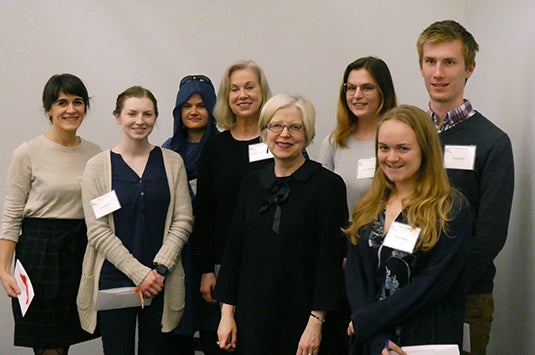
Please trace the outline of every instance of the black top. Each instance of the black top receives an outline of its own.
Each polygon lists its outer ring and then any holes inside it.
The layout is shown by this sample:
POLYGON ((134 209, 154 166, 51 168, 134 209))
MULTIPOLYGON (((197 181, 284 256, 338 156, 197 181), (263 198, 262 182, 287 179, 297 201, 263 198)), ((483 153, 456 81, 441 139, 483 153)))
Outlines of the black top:
MULTIPOLYGON (((442 232, 436 245, 428 253, 418 250, 411 254, 406 253, 382 246, 384 218, 380 217, 359 231, 359 244, 350 246, 346 268, 346 287, 355 335, 350 338, 350 354, 379 354, 385 345, 385 339, 390 339, 401 346, 431 344, 462 344, 463 325, 466 283, 463 271, 469 252, 468 248, 472 232, 472 217, 467 201, 462 205, 451 212, 451 221, 447 225, 447 234, 442 232)), ((405 219, 401 213, 396 221, 406 223, 405 219)))
POLYGON ((504 245, 506 240, 512 203, 514 184, 514 165, 512 148, 510 139, 506 134, 477 111, 471 118, 443 132, 439 136, 443 145, 476 145, 476 157, 474 170, 461 170, 447 169, 447 173, 452 185, 462 192, 469 200, 474 217, 474 233, 471 244, 471 253, 468 264, 467 270, 470 287, 468 293, 473 294, 492 293, 493 287, 493 281, 496 271, 493 261, 504 245))
POLYGON ((341 290, 342 274, 342 261, 345 242, 341 229, 347 220, 347 210, 345 185, 339 176, 322 167, 319 163, 308 160, 290 178, 278 179, 274 176, 274 164, 270 163, 259 171, 252 172, 245 177, 241 191, 215 291, 215 298, 222 302, 236 306, 236 317, 238 332, 238 350, 245 354, 295 354, 299 340, 307 324, 311 310, 332 310, 336 308, 341 290))
POLYGON ((197 182, 197 191, 196 202, 194 206, 195 223, 194 228, 194 237, 199 246, 201 269, 201 273, 214 272, 214 265, 221 263, 222 254, 236 204, 243 177, 249 172, 262 167, 273 160, 271 159, 249 162, 249 145, 260 143, 260 138, 244 141, 239 141, 233 138, 230 131, 224 131, 212 137, 206 144, 200 158, 197 182))
MULTIPOLYGON (((163 242, 164 229, 167 212, 170 201, 170 194, 161 149, 155 146, 149 156, 143 175, 140 177, 126 164, 121 155, 110 151, 111 157, 112 181, 112 189, 116 192, 121 208, 113 213, 115 233, 121 240, 123 244, 135 258, 149 268, 154 268, 153 261, 163 242)), ((112 264, 106 260, 103 265, 100 277, 100 289, 128 286, 133 286, 132 281, 112 264)))

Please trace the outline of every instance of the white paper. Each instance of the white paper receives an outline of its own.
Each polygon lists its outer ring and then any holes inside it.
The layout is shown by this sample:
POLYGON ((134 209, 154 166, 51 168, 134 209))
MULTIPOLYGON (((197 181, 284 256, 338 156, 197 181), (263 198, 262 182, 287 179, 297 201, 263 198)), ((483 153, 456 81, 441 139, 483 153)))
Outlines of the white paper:
POLYGON ((462 350, 466 352, 470 353, 471 349, 470 334, 470 325, 467 323, 463 323, 463 339, 462 350))
POLYGON ((444 167, 447 169, 470 170, 474 170, 476 154, 476 146, 474 145, 467 146, 459 145, 446 145, 444 149, 444 167))
POLYGON ((438 355, 459 355, 460 353, 457 345, 422 345, 418 346, 413 346, 401 347, 408 355, 431 355, 429 354, 438 355))
POLYGON ((121 208, 119 201, 116 194, 114 190, 113 190, 105 194, 90 201, 92 207, 95 215, 97 219, 109 214, 121 208))
POLYGON ((358 164, 357 179, 373 178, 374 176, 375 171, 376 167, 376 159, 374 156, 373 158, 363 159, 359 159, 358 164))
MULTIPOLYGON (((95 309, 98 311, 103 310, 127 308, 134 307, 138 307, 142 305, 140 295, 136 291, 136 287, 121 287, 119 288, 115 288, 104 290, 99 290, 95 304, 95 309)), ((144 298, 144 306, 148 306, 152 303, 152 298, 144 298)))
POLYGON ((274 157, 272 153, 268 150, 267 144, 261 142, 261 143, 254 144, 250 144, 248 147, 249 158, 249 162, 253 162, 267 159, 272 158, 274 157))
POLYGON ((21 310, 22 316, 24 316, 28 309, 34 297, 34 290, 30 279, 21 262, 17 259, 15 263, 15 266, 13 275, 21 291, 21 293, 17 296, 21 310))
POLYGON ((384 240, 383 245, 389 247, 393 249, 400 250, 408 253, 412 253, 414 251, 414 247, 418 239, 419 234, 421 230, 420 228, 413 228, 409 225, 398 222, 393 222, 390 227, 388 232, 384 240))

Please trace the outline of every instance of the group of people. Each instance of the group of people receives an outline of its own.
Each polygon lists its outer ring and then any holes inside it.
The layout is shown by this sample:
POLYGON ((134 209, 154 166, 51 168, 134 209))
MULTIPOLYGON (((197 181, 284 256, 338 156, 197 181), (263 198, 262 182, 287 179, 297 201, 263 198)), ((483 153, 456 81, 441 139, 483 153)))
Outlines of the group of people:
POLYGON ((76 135, 90 104, 86 88, 79 78, 70 74, 52 75, 43 90, 43 106, 52 126, 48 132, 16 148, 9 167, 0 241, 0 280, 12 302, 15 325, 15 345, 33 348, 35 354, 67 354, 71 345, 101 336, 105 354, 135 354, 136 327, 139 354, 194 354, 193 335, 199 330, 202 350, 206 355, 234 352, 242 354, 405 354, 404 345, 451 344, 463 345, 463 321, 470 325, 470 353, 484 355, 492 323, 494 259, 503 246, 507 233, 514 183, 512 147, 508 136, 476 110, 464 96, 464 87, 474 70, 478 45, 472 35, 454 20, 434 22, 422 32, 417 42, 420 70, 429 94, 428 113, 411 105, 398 105, 392 77, 384 60, 364 56, 346 66, 340 86, 336 129, 322 141, 317 163, 305 150, 315 137, 315 110, 311 102, 300 94, 281 93, 273 96, 262 68, 252 61, 236 61, 224 72, 217 95, 210 77, 192 74, 181 79, 175 105, 173 135, 160 147, 148 141, 159 114, 156 99, 148 89, 134 85, 118 95, 113 115, 123 133, 118 145, 106 150, 76 135), (100 291, 130 286, 150 305, 96 310, 96 301, 100 291), (23 317, 17 297, 21 292, 11 267, 14 257, 25 266, 36 296, 23 317))

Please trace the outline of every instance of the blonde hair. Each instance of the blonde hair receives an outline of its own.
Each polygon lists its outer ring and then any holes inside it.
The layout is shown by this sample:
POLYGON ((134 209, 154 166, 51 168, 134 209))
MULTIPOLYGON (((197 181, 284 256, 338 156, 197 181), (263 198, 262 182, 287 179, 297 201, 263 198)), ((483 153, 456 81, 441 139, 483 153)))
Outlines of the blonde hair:
POLYGON ((219 127, 224 130, 229 129, 236 123, 236 116, 232 111, 229 104, 230 84, 230 77, 233 72, 242 69, 250 68, 256 73, 262 94, 262 105, 272 96, 268 82, 261 67, 251 60, 239 60, 230 65, 226 70, 221 81, 218 92, 216 103, 213 112, 213 114, 217 121, 219 127))
POLYGON ((302 115, 304 129, 306 142, 305 147, 309 145, 315 136, 315 109, 311 102, 300 94, 292 94, 284 92, 274 96, 267 101, 261 111, 258 126, 261 133, 262 140, 265 141, 267 132, 266 131, 268 124, 279 109, 290 107, 295 107, 299 109, 302 115))
POLYGON ((422 66, 423 56, 423 48, 426 43, 438 44, 457 40, 461 40, 464 50, 465 69, 467 68, 475 63, 476 52, 479 50, 479 46, 472 34, 469 32, 461 25, 455 21, 450 20, 436 22, 427 27, 420 35, 417 41, 417 49, 419 57, 419 65, 422 66))
MULTIPOLYGON (((410 226, 422 228, 416 245, 416 249, 429 250, 435 246, 439 239, 441 231, 446 231, 447 223, 450 219, 450 211, 457 208, 464 198, 450 186, 446 172, 443 166, 443 155, 439 138, 431 119, 425 112, 414 106, 402 105, 389 111, 380 120, 377 131, 378 133, 384 121, 397 120, 406 124, 414 131, 421 150, 422 163, 419 170, 417 187, 411 197, 404 201, 403 212, 410 226)), ((395 186, 381 169, 377 167, 371 187, 353 209, 351 217, 351 225, 344 231, 353 244, 358 244, 360 229, 375 220, 382 213, 389 198, 395 190, 395 186)), ((376 137, 376 152, 378 146, 376 137)))

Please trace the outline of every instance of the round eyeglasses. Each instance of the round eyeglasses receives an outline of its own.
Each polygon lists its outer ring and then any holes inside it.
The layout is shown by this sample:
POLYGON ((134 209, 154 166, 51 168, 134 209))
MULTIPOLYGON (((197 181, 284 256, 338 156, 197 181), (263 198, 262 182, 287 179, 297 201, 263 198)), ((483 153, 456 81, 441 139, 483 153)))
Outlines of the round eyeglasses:
POLYGON ((303 124, 292 124, 286 125, 279 123, 269 123, 267 126, 268 129, 275 133, 281 133, 284 129, 285 127, 291 133, 296 133, 301 131, 305 129, 303 124))
POLYGON ((349 84, 351 83, 346 83, 342 86, 344 87, 344 91, 349 95, 354 95, 357 91, 359 87, 361 92, 363 95, 370 95, 374 93, 376 91, 377 87, 375 84, 371 83, 367 83, 359 85, 349 84))

